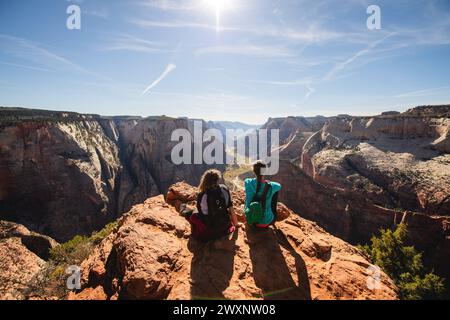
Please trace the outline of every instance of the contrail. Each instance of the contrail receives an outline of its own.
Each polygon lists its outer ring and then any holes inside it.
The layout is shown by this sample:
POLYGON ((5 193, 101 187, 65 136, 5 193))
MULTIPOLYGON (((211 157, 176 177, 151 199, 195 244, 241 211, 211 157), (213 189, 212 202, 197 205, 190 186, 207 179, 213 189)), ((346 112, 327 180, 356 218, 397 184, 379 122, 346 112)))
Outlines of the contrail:
POLYGON ((174 70, 176 69, 176 65, 172 63, 169 63, 166 68, 162 74, 142 92, 142 96, 146 94, 150 90, 157 85, 170 73, 174 70))
POLYGON ((324 80, 332 80, 335 75, 342 71, 349 65, 361 57, 368 54, 380 44, 388 38, 393 36, 397 33, 393 32, 386 36, 376 41, 371 43, 365 48, 357 52, 357 53, 347 60, 343 62, 338 64, 325 76, 324 80))

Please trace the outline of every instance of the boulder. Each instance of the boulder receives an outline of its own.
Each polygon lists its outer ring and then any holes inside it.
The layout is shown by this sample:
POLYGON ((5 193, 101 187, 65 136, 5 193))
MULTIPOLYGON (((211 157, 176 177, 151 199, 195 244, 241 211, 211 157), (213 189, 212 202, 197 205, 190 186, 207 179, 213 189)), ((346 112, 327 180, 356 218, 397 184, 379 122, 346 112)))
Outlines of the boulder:
POLYGON ((24 299, 26 296, 25 290, 28 288, 28 284, 44 265, 45 261, 29 250, 23 245, 20 238, 16 237, 6 238, 0 239, 0 300, 11 300, 24 299))
MULTIPOLYGON (((102 297, 106 299, 397 299, 396 288, 392 281, 382 272, 379 289, 368 289, 367 280, 371 273, 370 264, 359 250, 343 241, 330 235, 314 223, 301 218, 283 207, 283 211, 289 211, 289 217, 266 230, 258 230, 248 227, 240 228, 229 236, 205 244, 190 238, 190 226, 186 219, 180 216, 175 207, 167 203, 162 196, 147 199, 143 204, 135 206, 119 220, 119 228, 99 244, 91 256, 82 263, 82 290, 69 294, 68 299, 85 299, 102 297)), ((178 184, 169 189, 171 203, 193 202, 195 188, 185 184, 178 184)), ((243 204, 242 192, 233 193, 235 205, 243 204)))
POLYGON ((27 249, 35 254, 44 260, 49 260, 50 256, 50 251, 59 244, 53 239, 47 236, 39 234, 34 232, 30 232, 25 226, 15 223, 6 221, 0 221, 0 239, 11 238, 19 238, 21 242, 27 249))

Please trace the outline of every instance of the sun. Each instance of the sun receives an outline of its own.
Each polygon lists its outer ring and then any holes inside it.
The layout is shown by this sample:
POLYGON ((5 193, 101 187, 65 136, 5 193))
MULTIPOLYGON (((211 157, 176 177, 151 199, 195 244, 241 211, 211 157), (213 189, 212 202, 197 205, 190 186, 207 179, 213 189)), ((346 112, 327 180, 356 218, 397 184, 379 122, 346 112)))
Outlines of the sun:
POLYGON ((211 10, 215 13, 216 21, 216 27, 217 31, 220 31, 221 23, 221 17, 224 11, 226 11, 232 9, 233 7, 234 0, 203 0, 205 7, 211 10))

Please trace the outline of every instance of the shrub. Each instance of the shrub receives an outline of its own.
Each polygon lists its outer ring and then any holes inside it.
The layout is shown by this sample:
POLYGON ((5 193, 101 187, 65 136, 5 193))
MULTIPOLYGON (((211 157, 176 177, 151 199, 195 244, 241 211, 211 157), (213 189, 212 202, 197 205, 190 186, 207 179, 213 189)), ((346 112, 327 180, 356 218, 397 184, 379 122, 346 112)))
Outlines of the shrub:
POLYGON ((401 299, 410 300, 433 299, 441 299, 445 291, 444 280, 436 275, 432 272, 426 274, 422 261, 422 254, 417 251, 413 246, 406 246, 405 242, 407 238, 407 225, 402 223, 398 225, 395 231, 389 230, 380 230, 380 236, 371 238, 371 244, 360 248, 367 253, 371 259, 373 263, 383 269, 393 280, 399 288, 399 294, 401 299))
POLYGON ((62 299, 67 295, 68 291, 66 284, 67 277, 66 270, 68 266, 74 265, 78 265, 90 255, 94 247, 110 234, 117 227, 117 222, 113 222, 106 225, 101 231, 92 233, 91 237, 77 235, 72 239, 53 248, 50 253, 50 259, 43 268, 30 282, 25 292, 25 296, 56 297, 62 299))
POLYGON ((50 259, 55 262, 60 263, 73 263, 75 264, 81 262, 84 258, 86 251, 89 251, 89 238, 84 236, 77 235, 72 239, 53 248, 50 253, 50 259))
POLYGON ((105 238, 115 229, 117 225, 117 221, 115 221, 108 224, 101 230, 97 232, 93 232, 90 237, 77 235, 72 239, 66 242, 61 244, 53 249, 50 254, 50 259, 57 263, 78 264, 88 257, 92 250, 93 246, 97 245, 105 238))
POLYGON ((108 224, 101 230, 99 232, 93 233, 89 240, 95 245, 99 244, 101 241, 114 231, 115 228, 117 227, 118 223, 119 222, 115 221, 108 224))

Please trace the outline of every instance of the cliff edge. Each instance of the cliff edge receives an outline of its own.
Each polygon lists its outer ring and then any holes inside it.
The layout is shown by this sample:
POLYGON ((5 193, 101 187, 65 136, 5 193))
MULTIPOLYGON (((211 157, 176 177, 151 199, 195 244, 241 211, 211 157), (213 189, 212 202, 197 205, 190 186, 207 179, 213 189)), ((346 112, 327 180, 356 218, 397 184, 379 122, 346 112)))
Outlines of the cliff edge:
MULTIPOLYGON (((392 281, 381 271, 379 288, 372 290, 367 285, 371 275, 370 263, 358 249, 324 231, 314 223, 301 218, 280 203, 281 215, 289 217, 272 228, 262 231, 246 226, 228 237, 207 243, 201 243, 190 238, 190 224, 176 212, 181 203, 195 204, 195 188, 181 182, 170 187, 166 200, 163 196, 153 197, 134 207, 120 219, 117 229, 101 242, 88 259, 82 263, 82 289, 69 294, 68 299, 257 299, 397 299, 396 288, 392 281)), ((243 192, 233 192, 233 200, 238 213, 242 218, 244 198, 243 192)))

